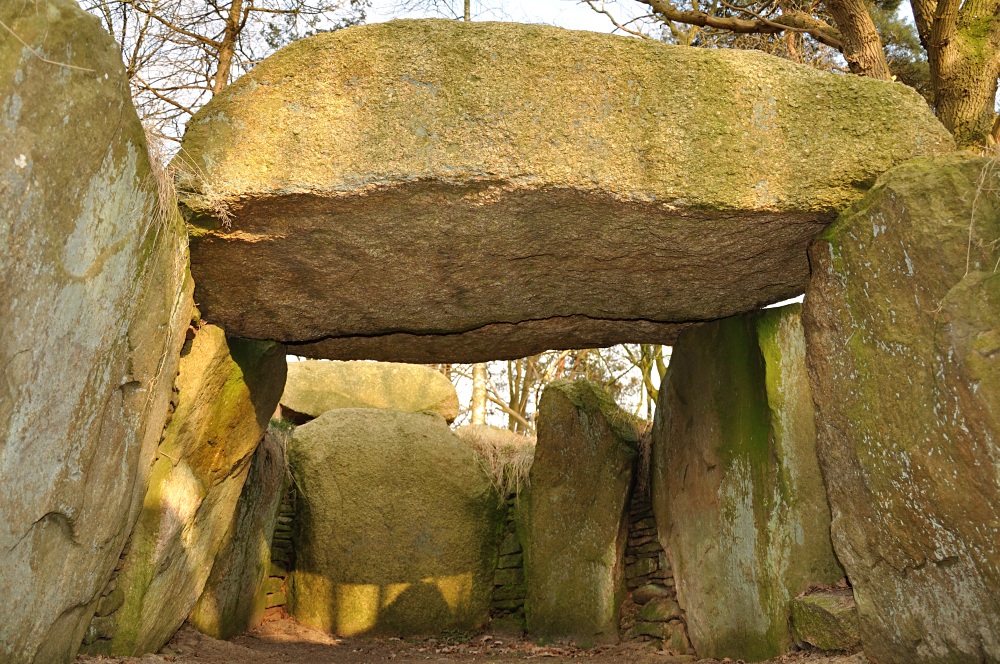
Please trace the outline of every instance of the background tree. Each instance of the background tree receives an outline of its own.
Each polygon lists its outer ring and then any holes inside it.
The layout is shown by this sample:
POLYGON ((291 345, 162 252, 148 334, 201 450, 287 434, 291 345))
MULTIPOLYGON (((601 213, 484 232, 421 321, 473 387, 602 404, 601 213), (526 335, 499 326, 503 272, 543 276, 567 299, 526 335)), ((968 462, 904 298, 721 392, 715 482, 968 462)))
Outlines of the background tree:
POLYGON ((583 0, 594 9, 608 16, 620 30, 650 38, 656 26, 661 26, 661 39, 694 46, 756 48, 826 69, 838 67, 837 59, 824 56, 823 46, 840 54, 851 72, 884 80, 896 79, 917 89, 931 104, 941 121, 952 133, 960 146, 983 146, 996 142, 1000 135, 995 106, 1000 66, 1000 0, 910 0, 915 27, 899 17, 900 0, 731 0, 626 0, 649 9, 647 15, 627 23, 616 20, 618 0, 583 0))
POLYGON ((82 7, 101 18, 107 30, 119 44, 140 117, 151 133, 162 138, 178 141, 188 119, 201 105, 264 57, 289 42, 307 35, 363 22, 370 0, 82 0, 82 7))
POLYGON ((545 386, 554 380, 585 378, 601 385, 624 408, 640 416, 652 419, 660 382, 665 374, 670 354, 669 347, 647 344, 625 344, 607 348, 549 351, 521 359, 491 362, 475 365, 451 365, 451 375, 462 399, 470 399, 470 406, 461 412, 456 424, 485 422, 527 435, 534 435, 538 403, 545 386), (473 386, 480 381, 484 387, 480 393, 473 386), (477 366, 486 369, 481 374, 477 366))

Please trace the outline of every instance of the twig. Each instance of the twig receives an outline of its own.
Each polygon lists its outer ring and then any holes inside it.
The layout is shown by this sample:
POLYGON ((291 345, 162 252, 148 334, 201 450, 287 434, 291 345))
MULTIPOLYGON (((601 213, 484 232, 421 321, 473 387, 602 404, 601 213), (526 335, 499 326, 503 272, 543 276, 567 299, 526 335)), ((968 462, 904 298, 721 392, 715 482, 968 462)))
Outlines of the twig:
POLYGON ((10 27, 0 20, 0 26, 8 32, 37 58, 45 63, 77 71, 96 73, 96 70, 77 66, 48 59, 44 57, 28 44, 10 27))
MULTIPOLYGON (((971 267, 971 253, 974 236, 974 228, 977 208, 982 194, 987 188, 989 182, 997 165, 997 158, 993 158, 988 161, 981 171, 977 182, 973 200, 971 206, 970 220, 968 236, 966 264, 965 277, 969 274, 971 267)), ((996 265, 1000 267, 1000 259, 996 265)), ((994 272, 998 269, 995 265, 994 272)))
POLYGON ((613 15, 604 8, 603 3, 599 9, 594 3, 595 0, 582 0, 595 12, 604 15, 608 18, 615 27, 615 28, 631 35, 645 39, 652 39, 651 37, 637 30, 629 28, 625 25, 619 23, 613 15))

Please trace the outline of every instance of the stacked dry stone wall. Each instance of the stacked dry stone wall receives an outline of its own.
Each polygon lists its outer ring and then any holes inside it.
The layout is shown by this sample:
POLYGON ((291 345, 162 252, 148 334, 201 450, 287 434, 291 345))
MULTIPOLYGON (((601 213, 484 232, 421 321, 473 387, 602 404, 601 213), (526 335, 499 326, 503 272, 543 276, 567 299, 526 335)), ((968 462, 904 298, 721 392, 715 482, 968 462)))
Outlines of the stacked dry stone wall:
POLYGON ((660 543, 650 497, 647 491, 637 490, 633 496, 629 513, 629 532, 626 546, 625 567, 626 584, 630 594, 623 608, 621 631, 623 637, 651 641, 659 641, 663 649, 685 654, 692 652, 682 612, 676 600, 675 583, 669 557, 660 543))
POLYGON ((497 568, 494 579, 494 587, 490 614, 492 626, 496 629, 507 631, 521 632, 524 628, 524 608, 526 593, 523 569, 523 554, 522 547, 517 531, 515 518, 516 496, 512 493, 508 498, 506 505, 507 511, 505 523, 505 532, 500 545, 497 568))
POLYGON ((294 565, 294 552, 292 540, 292 533, 296 502, 296 493, 294 485, 290 484, 287 489, 280 508, 275 531, 272 540, 270 573, 266 589, 267 593, 265 607, 270 612, 278 611, 287 604, 287 582, 288 576, 294 565))
POLYGON ((657 584, 670 588, 673 595, 674 580, 669 560, 659 541, 655 519, 652 509, 651 499, 647 492, 636 491, 631 503, 629 517, 629 532, 625 557, 625 566, 626 585, 630 592, 647 585, 657 584))

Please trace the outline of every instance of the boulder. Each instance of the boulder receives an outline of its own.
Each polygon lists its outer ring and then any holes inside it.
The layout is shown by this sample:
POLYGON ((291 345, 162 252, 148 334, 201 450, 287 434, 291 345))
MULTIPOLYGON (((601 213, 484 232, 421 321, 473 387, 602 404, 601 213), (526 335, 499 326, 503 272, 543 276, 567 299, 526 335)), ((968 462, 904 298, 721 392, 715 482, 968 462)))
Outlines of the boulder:
POLYGON ((995 161, 960 154, 934 159, 914 160, 885 175, 866 198, 842 215, 809 251, 815 269, 806 298, 804 319, 809 347, 809 366, 817 412, 820 457, 829 489, 834 545, 854 588, 865 652, 879 664, 1000 661, 1000 480, 1000 381, 998 277, 1000 218, 995 161))
POLYGON ((592 347, 624 342, 670 342, 687 321, 717 319, 800 294, 808 278, 806 243, 841 210, 861 196, 878 175, 909 157, 952 151, 953 142, 919 95, 904 85, 821 72, 754 51, 676 47, 652 41, 533 25, 423 20, 365 25, 301 40, 273 55, 214 98, 188 123, 178 164, 184 204, 192 227, 192 269, 205 315, 235 335, 292 342, 296 354, 337 359, 376 359, 428 363, 523 357, 550 348, 592 347))
POLYGON ((294 544, 296 560, 288 609, 298 621, 313 628, 345 636, 372 634, 396 636, 478 628, 487 620, 503 520, 503 505, 472 451, 451 432, 442 417, 431 413, 414 414, 375 409, 337 409, 295 429, 289 449, 289 460, 298 491, 294 544))
POLYGON ((760 661, 781 655, 793 644, 788 626, 789 600, 815 585, 829 585, 844 575, 834 555, 829 534, 830 515, 816 453, 814 416, 805 361, 805 346, 798 304, 704 324, 684 331, 676 343, 660 393, 653 433, 652 485, 654 510, 664 548, 671 553, 678 600, 685 613, 690 640, 700 656, 760 661))
MULTIPOLYGON (((285 352, 277 343, 227 339, 222 329, 207 324, 199 329, 182 354, 175 389, 175 408, 159 445, 142 511, 115 582, 125 593, 124 604, 113 614, 110 651, 113 655, 138 655, 157 651, 172 637, 191 612, 202 593, 213 564, 233 524, 237 506, 254 454, 280 398, 285 376, 285 352)), ((94 648, 104 653, 103 643, 94 648)))
POLYGON ((855 601, 851 590, 820 591, 796 598, 791 601, 791 622, 796 640, 823 650, 840 651, 854 651, 861 645, 855 601))
POLYGON ((414 413, 424 411, 437 412, 450 423, 457 417, 459 409, 458 397, 455 387, 445 375, 427 366, 376 362, 332 362, 308 360, 289 363, 287 380, 281 403, 283 415, 302 423, 337 408, 379 408, 414 413))
POLYGON ((133 107, 119 49, 97 20, 70 0, 24 0, 0 3, 0 215, 0 517, 0 597, 5 598, 0 628, 0 661, 11 664, 71 662, 141 507, 152 457, 165 422, 180 349, 190 315, 192 283, 186 276, 187 240, 176 208, 148 156, 145 134, 133 107))
POLYGON ((286 483, 287 472, 283 434, 270 429, 255 452, 236 509, 235 517, 212 566, 203 591, 189 618, 190 623, 201 632, 218 639, 229 639, 241 634, 260 623, 264 616, 271 564, 271 546, 286 483))
POLYGON ((625 591, 624 554, 627 532, 626 514, 638 450, 636 419, 618 407, 603 389, 585 380, 575 381, 553 381, 543 391, 538 410, 538 439, 528 486, 522 493, 518 508, 518 528, 524 551, 524 571, 527 588, 526 623, 528 635, 546 640, 571 638, 581 645, 617 641, 621 606, 625 591))

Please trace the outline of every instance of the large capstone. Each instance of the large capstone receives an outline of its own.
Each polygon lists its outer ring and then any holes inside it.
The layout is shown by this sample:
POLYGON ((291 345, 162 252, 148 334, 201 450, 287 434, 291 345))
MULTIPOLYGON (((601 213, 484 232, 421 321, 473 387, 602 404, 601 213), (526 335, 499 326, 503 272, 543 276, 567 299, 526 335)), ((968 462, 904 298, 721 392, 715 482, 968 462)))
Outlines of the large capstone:
POLYGON ((789 623, 790 599, 812 587, 833 584, 844 575, 834 555, 829 533, 830 515, 816 452, 815 422, 805 362, 806 351, 798 304, 705 324, 685 330, 676 343, 660 394, 653 434, 653 505, 663 546, 671 552, 678 600, 685 611, 690 640, 700 656, 758 661, 778 656, 792 645, 789 623))
POLYGON ((625 592, 624 557, 628 526, 626 516, 638 449, 638 434, 635 420, 616 405, 603 389, 585 380, 573 382, 555 381, 545 388, 538 409, 538 439, 528 487, 520 497, 518 527, 524 551, 524 570, 527 595, 525 606, 527 631, 531 636, 546 639, 572 639, 581 644, 617 642, 621 604, 625 592))
POLYGON ((754 51, 700 49, 536 25, 404 20, 353 28, 298 41, 269 58, 207 104, 188 124, 178 164, 183 203, 192 226, 192 268, 205 317, 241 337, 281 340, 308 357, 384 359, 422 363, 520 357, 546 349, 672 341, 683 322, 721 318, 803 292, 809 274, 805 250, 810 239, 889 168, 910 157, 953 150, 953 142, 919 95, 904 85, 826 73, 754 51))
POLYGON ((214 562, 230 531, 252 458, 282 391, 285 374, 285 350, 277 343, 228 339, 222 329, 207 324, 199 329, 183 353, 175 386, 175 408, 158 448, 142 510, 114 584, 125 594, 122 606, 109 616, 96 615, 88 636, 90 652, 133 656, 157 651, 175 634, 200 598, 214 562))
POLYGON ((815 271, 806 298, 804 322, 809 346, 809 366, 818 415, 819 452, 829 490, 834 545, 854 587, 864 651, 878 663, 1000 662, 1000 352, 1000 276, 996 272, 1000 251, 1000 208, 995 161, 960 156, 915 160, 885 175, 865 199, 843 214, 809 251, 815 271))
POLYGON ((455 386, 444 374, 430 367, 410 364, 354 361, 350 362, 307 360, 289 363, 287 380, 281 402, 283 416, 301 423, 317 417, 329 410, 340 408, 381 408, 413 413, 424 411, 437 412, 450 423, 458 416, 459 402, 455 386))
POLYGON ((184 329, 190 318, 190 280, 186 280, 187 246, 183 226, 169 199, 162 205, 144 134, 131 100, 119 49, 97 21, 69 0, 0 1, 0 190, 0 488, 0 594, 4 606, 0 624, 0 661, 11 664, 71 662, 141 507, 152 457, 165 422, 184 329))
POLYGON ((453 434, 439 414, 370 409, 332 410, 295 430, 289 450, 289 461, 298 492, 294 541, 296 562, 291 584, 290 611, 296 619, 307 626, 346 636, 377 634, 395 636, 477 628, 487 621, 503 517, 502 503, 474 452, 453 434))

